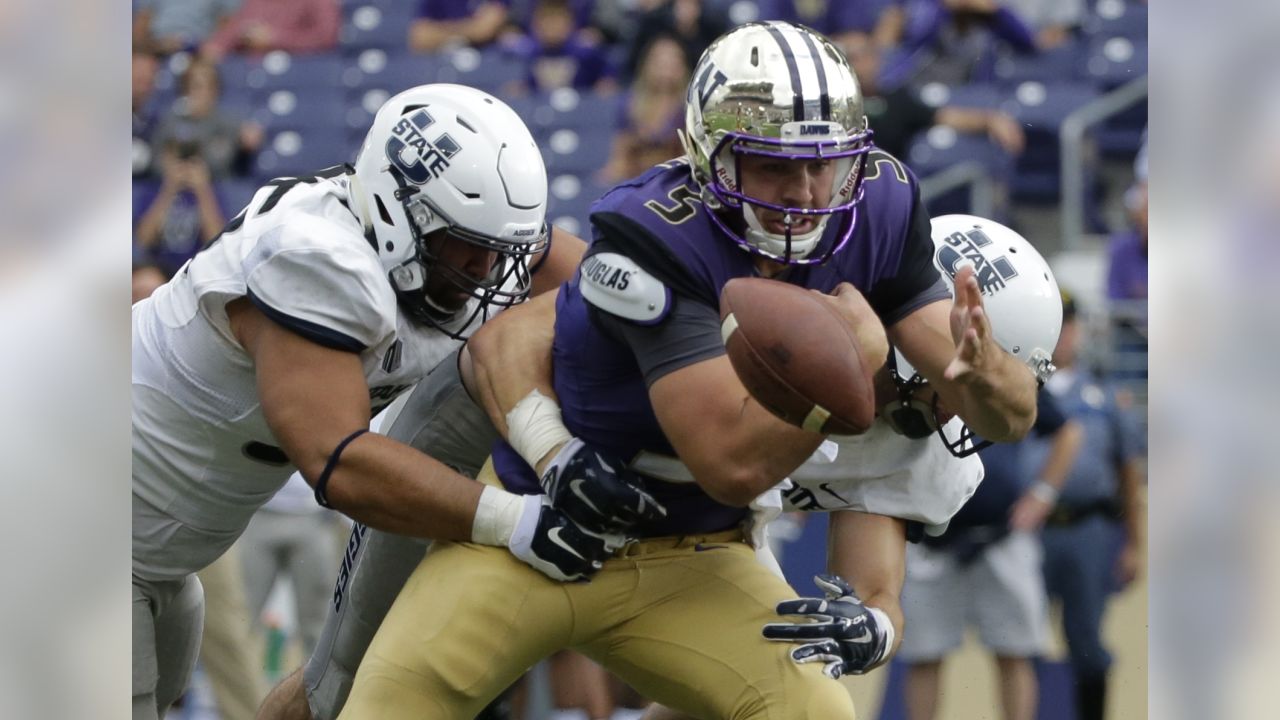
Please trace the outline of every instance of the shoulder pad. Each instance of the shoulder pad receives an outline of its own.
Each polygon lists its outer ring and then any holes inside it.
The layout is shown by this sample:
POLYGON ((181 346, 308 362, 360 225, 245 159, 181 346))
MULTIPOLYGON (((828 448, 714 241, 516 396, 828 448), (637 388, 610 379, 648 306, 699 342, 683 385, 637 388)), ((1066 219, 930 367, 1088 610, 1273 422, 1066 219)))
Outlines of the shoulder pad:
POLYGON ((646 325, 656 324, 666 316, 671 306, 671 293, 668 287, 629 258, 616 253, 602 252, 584 258, 581 267, 580 291, 583 297, 595 307, 627 320, 646 325))

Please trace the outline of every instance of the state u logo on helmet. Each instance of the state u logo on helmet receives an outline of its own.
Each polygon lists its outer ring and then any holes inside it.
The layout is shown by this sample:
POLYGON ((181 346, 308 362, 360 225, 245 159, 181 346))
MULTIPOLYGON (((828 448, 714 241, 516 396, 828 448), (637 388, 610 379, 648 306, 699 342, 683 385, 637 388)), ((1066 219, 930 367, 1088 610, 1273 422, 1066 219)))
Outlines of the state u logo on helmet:
POLYGON ((357 158, 351 186, 357 209, 403 311, 417 322, 433 326, 453 337, 459 337, 492 307, 506 307, 526 298, 531 282, 528 259, 547 248, 549 235, 545 219, 547 182, 541 153, 524 123, 510 107, 481 90, 458 85, 434 84, 412 88, 388 99, 378 111, 357 158))
MULTIPOLYGON (((1061 330, 1063 314, 1061 295, 1055 278, 1045 259, 1026 239, 1011 229, 993 221, 969 215, 947 215, 931 219, 934 263, 953 295, 956 272, 967 263, 974 267, 983 297, 983 305, 996 343, 1031 369, 1040 385, 1055 371, 1051 359, 1061 330)), ((937 392, 926 391, 927 382, 895 347, 889 358, 888 368, 896 386, 897 398, 879 409, 881 417, 899 434, 918 439, 934 431, 957 458, 967 456, 991 444, 986 440, 979 441, 966 424, 961 426, 958 438, 949 438, 944 430, 948 419, 939 407, 937 392)))
POLYGON ((744 24, 720 37, 705 51, 694 70, 687 94, 685 127, 680 135, 703 201, 717 227, 739 245, 753 253, 785 264, 815 264, 825 262, 849 241, 856 221, 856 207, 861 199, 865 163, 872 146, 859 87, 843 53, 825 37, 803 26, 776 21, 744 24), (742 187, 742 159, 754 157, 780 161, 827 161, 835 165, 828 198, 813 207, 802 207, 746 194, 742 187), (770 230, 761 217, 769 212, 785 218, 784 231, 770 230), (805 230, 793 232, 794 219, 813 220, 805 230))

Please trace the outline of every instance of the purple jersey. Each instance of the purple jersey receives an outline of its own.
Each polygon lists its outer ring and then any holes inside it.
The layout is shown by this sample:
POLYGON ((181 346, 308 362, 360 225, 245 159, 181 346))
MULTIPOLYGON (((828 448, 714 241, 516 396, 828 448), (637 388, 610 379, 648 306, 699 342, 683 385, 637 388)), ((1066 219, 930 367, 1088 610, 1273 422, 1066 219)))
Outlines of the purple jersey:
MULTIPOLYGON (((624 255, 666 285, 672 297, 666 313, 648 322, 653 325, 670 322, 671 308, 681 303, 696 303, 717 318, 719 291, 730 278, 757 275, 752 256, 720 233, 704 209, 686 163, 681 160, 662 164, 614 188, 592 206, 593 240, 583 267, 592 267, 591 258, 602 251, 624 255)), ((928 218, 918 200, 917 181, 894 157, 875 150, 867 161, 866 197, 858 207, 860 216, 849 245, 824 265, 792 268, 776 279, 827 292, 846 280, 864 292, 887 326, 924 304, 949 297, 931 261, 932 249, 928 218)), ((642 451, 676 454, 661 430, 649 399, 648 385, 635 351, 600 321, 601 310, 582 298, 581 273, 563 287, 557 302, 556 334, 553 347, 554 383, 568 430, 586 442, 626 459, 642 451)), ((645 478, 649 489, 668 508, 668 518, 637 530, 640 536, 649 536, 712 532, 729 528, 745 519, 746 510, 718 504, 694 484, 673 484, 645 478)), ((512 490, 534 492, 537 480, 510 448, 501 442, 494 454, 500 476, 512 490)), ((835 236, 837 222, 829 222, 828 235, 835 236)))

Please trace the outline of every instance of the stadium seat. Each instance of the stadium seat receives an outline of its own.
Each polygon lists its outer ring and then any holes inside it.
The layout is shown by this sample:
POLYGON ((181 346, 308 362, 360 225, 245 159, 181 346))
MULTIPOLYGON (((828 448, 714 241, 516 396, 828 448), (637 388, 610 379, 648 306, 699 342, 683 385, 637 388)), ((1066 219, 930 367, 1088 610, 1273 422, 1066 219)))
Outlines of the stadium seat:
POLYGON ((398 3, 373 3, 351 4, 344 8, 344 19, 339 36, 340 47, 345 51, 355 53, 369 48, 392 49, 405 49, 409 25, 416 15, 417 3, 408 2, 398 3))
POLYGON ((229 220, 241 211, 250 201, 261 184, 257 179, 232 178, 218 181, 218 190, 226 205, 223 209, 225 216, 229 220))
POLYGON ((305 131, 284 130, 270 134, 266 146, 255 159, 254 176, 263 183, 275 177, 307 175, 333 165, 353 160, 356 148, 352 146, 348 133, 342 128, 316 128, 305 131))
POLYGON ((1110 89, 1147 74, 1148 62, 1148 47, 1145 39, 1132 39, 1121 36, 1098 36, 1091 42, 1084 63, 1087 76, 1104 89, 1110 89))
POLYGON ((460 48, 446 53, 438 69, 436 81, 464 84, 475 87, 491 93, 500 93, 505 86, 524 77, 525 71, 523 61, 497 49, 478 50, 470 48, 460 48))
POLYGON ((294 55, 281 51, 276 51, 263 56, 261 64, 261 72, 253 72, 250 82, 255 88, 268 92, 280 89, 303 89, 340 87, 346 64, 341 56, 334 54, 294 55))
POLYGON ((370 90, 384 91, 391 95, 421 84, 438 81, 445 60, 442 56, 413 54, 403 50, 389 51, 370 49, 359 54, 343 76, 343 84, 348 91, 362 97, 370 90))
MULTIPOLYGON (((914 138, 908 149, 906 160, 913 171, 922 179, 963 163, 972 162, 979 164, 997 187, 1005 189, 997 194, 997 199, 1007 196, 1009 184, 1013 175, 1014 159, 981 133, 959 133, 950 127, 936 126, 914 138)), ((931 198, 927 204, 931 215, 951 213, 971 213, 976 210, 971 203, 971 189, 965 187, 931 198)))
POLYGON ((612 138, 612 128, 607 125, 588 128, 561 128, 550 133, 545 141, 540 143, 549 174, 568 173, 582 175, 592 175, 598 171, 607 163, 610 154, 612 138))
POLYGON ((1032 55, 1023 55, 1011 53, 1002 55, 994 64, 994 75, 997 83, 1007 86, 1015 86, 1025 81, 1056 82, 1081 80, 1085 79, 1084 65, 1088 44, 1080 40, 1074 40, 1059 47, 1032 55))
POLYGON ((547 218, 550 223, 562 229, 585 239, 590 235, 588 218, 590 205, 609 188, 597 184, 588 176, 549 173, 550 177, 548 197, 548 207, 547 218))
POLYGON ((1083 30, 1089 35, 1123 36, 1133 40, 1146 40, 1148 36, 1148 6, 1144 3, 1139 3, 1132 0, 1097 0, 1083 22, 1083 30))
POLYGON ((343 118, 348 110, 347 96, 338 88, 300 88, 296 90, 281 89, 273 91, 267 95, 263 104, 265 111, 258 118, 269 131, 289 129, 307 129, 332 127, 336 118, 343 118))

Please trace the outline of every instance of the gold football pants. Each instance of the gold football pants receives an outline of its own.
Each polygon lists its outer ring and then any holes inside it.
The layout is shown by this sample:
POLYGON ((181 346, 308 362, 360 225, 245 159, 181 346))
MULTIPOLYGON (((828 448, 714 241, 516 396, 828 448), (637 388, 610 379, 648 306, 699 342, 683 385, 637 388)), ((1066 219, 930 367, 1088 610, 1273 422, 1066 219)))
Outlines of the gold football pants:
MULTIPOLYGON (((656 538, 633 544, 618 552, 588 583, 561 583, 551 580, 499 548, 468 543, 437 542, 412 575, 376 635, 358 671, 340 720, 471 719, 494 697, 538 661, 563 648, 573 648, 594 659, 649 698, 702 719, 852 719, 855 713, 847 690, 821 673, 821 664, 797 665, 787 656, 790 645, 763 640, 761 626, 776 619, 775 603, 796 596, 791 587, 758 562, 738 530, 708 535, 656 538)), ((491 466, 485 467, 480 479, 495 484, 491 466)))

